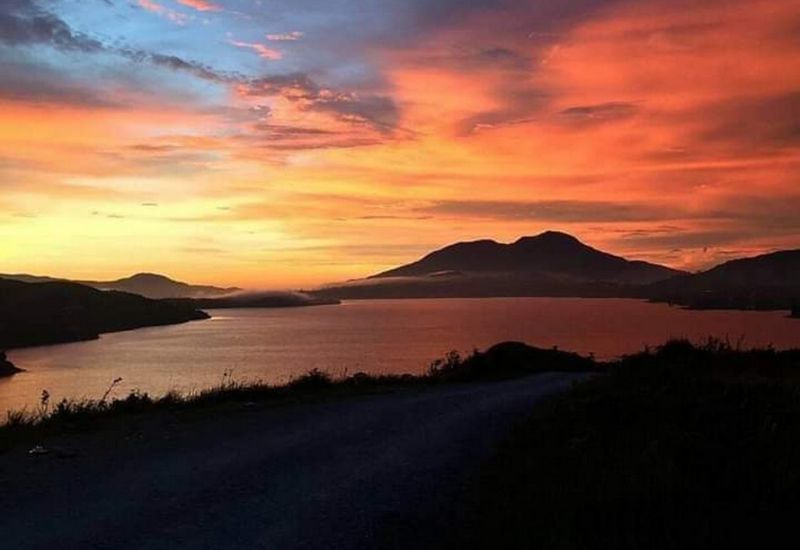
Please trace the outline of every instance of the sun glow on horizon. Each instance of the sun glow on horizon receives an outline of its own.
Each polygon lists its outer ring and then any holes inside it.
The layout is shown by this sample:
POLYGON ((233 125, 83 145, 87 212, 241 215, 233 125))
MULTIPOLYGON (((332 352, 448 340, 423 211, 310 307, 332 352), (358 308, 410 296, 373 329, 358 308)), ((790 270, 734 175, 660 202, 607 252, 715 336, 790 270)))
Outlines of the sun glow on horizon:
POLYGON ((374 10, 361 9, 355 0, 340 2, 338 14, 323 0, 292 7, 276 0, 158 1, 125 3, 16 0, 0 5, 0 271, 102 280, 150 270, 193 282, 257 288, 298 288, 365 276, 411 260, 450 242, 483 238, 507 241, 553 228, 570 232, 593 246, 629 257, 694 270, 735 257, 800 246, 800 125, 800 20, 794 0, 674 1, 569 0, 561 3, 527 0, 479 3, 376 0, 374 10))

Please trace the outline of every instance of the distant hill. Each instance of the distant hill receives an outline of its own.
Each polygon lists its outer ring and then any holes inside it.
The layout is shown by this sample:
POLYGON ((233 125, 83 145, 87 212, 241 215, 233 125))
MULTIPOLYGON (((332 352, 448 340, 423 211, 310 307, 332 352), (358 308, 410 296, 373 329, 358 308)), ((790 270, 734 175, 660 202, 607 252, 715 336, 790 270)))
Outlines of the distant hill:
POLYGON ((533 237, 524 237, 511 244, 504 244, 489 240, 457 243, 433 252, 415 262, 360 280, 320 289, 318 295, 345 298, 378 298, 481 296, 604 296, 627 295, 634 293, 632 288, 667 279, 684 273, 664 266, 640 261, 632 261, 595 249, 564 233, 549 231, 533 237))
POLYGON ((651 285, 646 292, 652 301, 673 303, 699 309, 792 309, 796 312, 800 312, 800 250, 786 250, 749 258, 730 261, 702 273, 681 276, 651 285))
POLYGON ((207 314, 188 305, 148 299, 138 295, 113 291, 104 292, 81 284, 58 282, 28 283, 0 278, 0 349, 79 341, 97 338, 101 333, 121 331, 150 326, 168 325, 209 318, 207 314))
POLYGON ((137 294, 151 299, 174 298, 211 298, 229 295, 242 290, 234 287, 226 288, 189 284, 173 280, 165 276, 151 273, 140 273, 129 277, 111 281, 68 281, 64 279, 23 274, 0 275, 0 278, 16 280, 31 283, 56 282, 74 282, 102 290, 113 290, 137 294))

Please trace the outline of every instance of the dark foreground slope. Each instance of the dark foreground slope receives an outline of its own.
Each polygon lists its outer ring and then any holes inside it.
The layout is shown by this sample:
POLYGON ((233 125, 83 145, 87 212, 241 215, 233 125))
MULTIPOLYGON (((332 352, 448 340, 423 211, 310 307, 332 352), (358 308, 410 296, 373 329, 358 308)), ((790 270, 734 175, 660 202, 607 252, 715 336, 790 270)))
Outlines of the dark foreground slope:
POLYGON ((701 348, 674 341, 654 353, 641 353, 615 365, 608 376, 598 377, 544 407, 530 409, 531 416, 516 429, 475 486, 473 498, 476 508, 466 524, 474 527, 463 532, 462 541, 477 548, 606 549, 683 549, 778 548, 796 537, 796 519, 800 513, 800 365, 800 350, 783 352, 769 350, 741 352, 716 344, 701 348))
POLYGON ((41 425, 20 424, 0 429, 0 441, 18 441, 0 454, 0 482, 0 533, 9 548, 280 548, 284 549, 429 548, 654 549, 777 548, 794 539, 800 494, 800 351, 740 351, 715 343, 700 347, 678 341, 604 366, 606 374, 540 371, 596 369, 597 363, 571 354, 507 343, 462 360, 452 355, 435 364, 429 376, 369 378, 359 374, 337 383, 317 371, 284 388, 230 385, 184 402, 171 397, 154 404, 139 393, 113 405, 56 408, 41 425), (568 394, 543 401, 572 387, 568 394))
POLYGON ((698 309, 740 309, 785 310, 800 307, 800 250, 787 250, 755 257, 730 261, 702 273, 682 276, 650 285, 645 294, 654 301, 675 303, 698 309))
POLYGON ((0 454, 0 473, 14 473, 0 478, 0 530, 3 546, 17 550, 48 548, 156 549, 167 548, 206 549, 419 549, 439 547, 447 534, 462 526, 465 482, 478 476, 482 462, 488 458, 520 413, 544 397, 563 391, 585 374, 551 373, 511 380, 462 384, 412 385, 390 392, 379 387, 349 399, 307 401, 279 408, 246 395, 240 403, 204 411, 165 408, 155 413, 112 418, 107 423, 92 422, 95 431, 65 434, 36 441, 47 454, 29 455, 25 446, 0 454))
POLYGON ((150 326, 167 325, 208 318, 207 314, 189 306, 152 300, 136 295, 111 291, 106 292, 73 283, 29 283, 0 279, 0 349, 77 341, 97 338, 101 333, 121 331, 150 326))

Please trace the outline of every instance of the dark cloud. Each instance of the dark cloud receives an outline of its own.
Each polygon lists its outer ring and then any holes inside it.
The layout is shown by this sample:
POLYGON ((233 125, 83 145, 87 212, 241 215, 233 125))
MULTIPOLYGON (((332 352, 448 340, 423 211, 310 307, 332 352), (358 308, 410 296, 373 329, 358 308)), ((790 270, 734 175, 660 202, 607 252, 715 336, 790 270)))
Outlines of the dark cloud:
POLYGON ((545 112, 551 96, 542 90, 533 88, 508 86, 508 88, 498 91, 496 98, 504 107, 474 114, 458 122, 456 126, 456 134, 461 135, 468 135, 478 131, 517 125, 535 121, 545 112))
POLYGON ((0 72, 3 76, 0 80, 0 98, 15 101, 23 101, 35 103, 59 103, 86 107, 113 108, 120 107, 119 103, 80 82, 74 82, 70 77, 45 66, 20 63, 0 56, 0 72))
POLYGON ((558 114, 565 119, 583 122, 599 122, 627 118, 635 114, 640 109, 636 104, 628 102, 608 102, 597 104, 571 107, 563 110, 558 114))
POLYGON ((305 110, 330 113, 347 122, 368 124, 382 132, 388 133, 396 129, 399 118, 399 110, 392 99, 385 96, 337 90, 320 85, 303 72, 293 74, 275 75, 254 79, 240 86, 240 92, 250 96, 281 96, 288 100, 297 104, 301 110, 305 110))
POLYGON ((493 64, 495 67, 502 66, 507 68, 524 69, 530 67, 530 59, 526 56, 506 47, 494 47, 481 50, 474 55, 474 58, 483 61, 493 64))
MULTIPOLYGON (((62 51, 73 51, 85 53, 108 53, 120 55, 135 62, 143 62, 173 70, 186 72, 206 80, 221 82, 231 82, 243 78, 238 75, 218 72, 206 65, 171 55, 128 48, 118 48, 104 44, 99 41, 73 29, 63 20, 53 13, 45 9, 35 0, 1 0, 0 5, 0 44, 11 46, 47 45, 62 51)), ((51 82, 49 88, 56 89, 57 85, 51 82)))
POLYGON ((675 214, 656 206, 595 201, 560 200, 521 202, 507 201, 441 201, 419 210, 427 213, 460 217, 469 217, 508 221, 588 222, 619 222, 650 221, 668 219, 675 214))
POLYGON ((696 137, 700 143, 725 144, 752 152, 753 148, 769 148, 794 147, 800 144, 800 90, 789 93, 769 96, 739 98, 706 107, 705 116, 711 123, 696 137))
POLYGON ((62 50, 72 51, 91 52, 101 51, 103 47, 101 43, 81 33, 76 32, 60 18, 39 6, 34 0, 1 0, 0 5, 0 43, 11 46, 38 44, 46 44, 62 50))
POLYGON ((166 68, 172 70, 185 72, 193 75, 199 78, 215 82, 235 82, 244 78, 239 75, 220 72, 204 64, 193 61, 186 60, 176 56, 131 49, 127 48, 117 50, 115 52, 135 62, 142 63, 149 63, 155 66, 166 68))
POLYGON ((381 141, 371 138, 355 137, 345 133, 313 127, 278 124, 267 122, 260 122, 251 126, 252 131, 248 136, 243 138, 251 145, 279 151, 288 151, 310 149, 320 149, 338 147, 346 148, 378 144, 381 141))

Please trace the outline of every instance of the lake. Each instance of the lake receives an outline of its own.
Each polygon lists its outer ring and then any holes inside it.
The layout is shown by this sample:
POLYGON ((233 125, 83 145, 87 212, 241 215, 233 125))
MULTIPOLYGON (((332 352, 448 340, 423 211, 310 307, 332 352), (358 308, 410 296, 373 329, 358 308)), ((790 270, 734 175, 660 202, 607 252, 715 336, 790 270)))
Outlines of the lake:
POLYGON ((316 367, 336 375, 361 371, 372 373, 421 373, 435 359, 452 350, 467 352, 509 339, 609 358, 631 353, 675 337, 703 340, 710 336, 743 341, 745 346, 800 347, 800 321, 787 318, 787 312, 691 311, 629 299, 499 298, 471 299, 370 300, 346 302, 341 305, 287 309, 215 310, 210 320, 106 335, 95 341, 11 351, 8 358, 28 371, 0 381, 0 411, 35 406, 43 389, 49 390, 52 398, 100 398, 115 378, 122 378, 113 395, 123 396, 135 388, 156 395, 173 389, 186 392, 218 384, 227 370, 238 380, 261 380, 279 384, 316 367))

